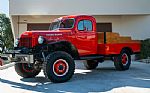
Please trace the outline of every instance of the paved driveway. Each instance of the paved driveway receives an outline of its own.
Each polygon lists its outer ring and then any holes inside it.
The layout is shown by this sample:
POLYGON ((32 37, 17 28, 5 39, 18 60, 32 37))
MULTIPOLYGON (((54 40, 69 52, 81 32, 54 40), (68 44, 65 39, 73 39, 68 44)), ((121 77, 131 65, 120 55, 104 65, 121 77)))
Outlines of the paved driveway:
POLYGON ((0 71, 0 93, 39 93, 43 92, 50 93, 86 93, 90 92, 115 93, 150 93, 150 64, 135 62, 133 62, 131 67, 130 70, 126 71, 116 71, 113 65, 113 62, 109 61, 99 64, 99 66, 96 70, 90 71, 92 70, 86 70, 83 66, 82 62, 77 61, 76 64, 76 69, 75 74, 72 79, 68 82, 59 84, 56 84, 52 83, 45 79, 43 73, 41 73, 35 78, 26 79, 22 78, 16 74, 13 67, 10 68, 2 71, 0 71))

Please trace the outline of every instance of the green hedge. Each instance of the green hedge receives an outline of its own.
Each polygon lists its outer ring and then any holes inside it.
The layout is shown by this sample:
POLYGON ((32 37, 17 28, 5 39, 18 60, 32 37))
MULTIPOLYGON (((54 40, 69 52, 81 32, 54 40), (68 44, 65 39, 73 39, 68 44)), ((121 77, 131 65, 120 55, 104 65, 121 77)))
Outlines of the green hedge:
POLYGON ((141 42, 141 52, 139 56, 140 56, 140 59, 144 59, 150 57, 150 37, 149 39, 143 40, 141 42))

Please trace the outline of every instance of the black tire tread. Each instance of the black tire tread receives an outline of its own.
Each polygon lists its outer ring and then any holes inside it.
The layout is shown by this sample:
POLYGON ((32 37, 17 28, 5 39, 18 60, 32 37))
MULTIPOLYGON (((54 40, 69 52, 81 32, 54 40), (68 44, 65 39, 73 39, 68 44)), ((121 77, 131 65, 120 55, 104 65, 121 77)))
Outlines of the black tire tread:
POLYGON ((15 64, 14 68, 15 66, 15 71, 16 71, 18 75, 24 78, 32 78, 39 74, 41 71, 42 70, 33 70, 33 72, 25 72, 22 68, 22 64, 24 63, 19 63, 15 64))
POLYGON ((62 83, 67 81, 70 80, 74 73, 75 69, 75 64, 73 59, 70 54, 67 53, 62 51, 55 51, 57 52, 53 52, 49 54, 46 58, 46 60, 48 61, 44 62, 43 66, 43 70, 45 77, 51 81, 51 82, 58 83, 62 83), (70 61, 72 66, 70 67, 69 68, 70 71, 68 73, 70 74, 63 79, 57 79, 57 78, 55 75, 56 78, 52 78, 54 77, 52 74, 48 74, 47 71, 47 65, 50 64, 52 65, 52 62, 49 61, 56 60, 54 59, 61 56, 67 56, 65 57, 70 58, 68 59, 72 61, 70 61))
POLYGON ((114 57, 114 65, 116 69, 116 70, 121 71, 128 70, 130 66, 131 62, 131 56, 128 50, 122 50, 120 54, 120 55, 114 57), (122 54, 125 53, 127 54, 129 59, 127 60, 129 60, 127 65, 125 66, 124 67, 121 61, 121 54, 122 54))

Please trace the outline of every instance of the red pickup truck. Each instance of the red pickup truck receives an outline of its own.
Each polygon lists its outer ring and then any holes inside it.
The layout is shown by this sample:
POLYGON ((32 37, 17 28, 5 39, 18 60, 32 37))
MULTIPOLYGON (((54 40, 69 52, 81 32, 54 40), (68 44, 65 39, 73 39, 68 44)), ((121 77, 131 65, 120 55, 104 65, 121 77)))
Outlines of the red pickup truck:
POLYGON ((113 59, 114 63, 114 67, 115 66, 117 70, 128 70, 130 66, 131 62, 131 55, 135 53, 139 53, 140 51, 140 42, 135 40, 132 40, 131 37, 120 36, 118 33, 108 32, 102 32, 96 31, 96 20, 94 17, 86 15, 74 15, 70 16, 64 16, 54 20, 51 24, 49 30, 45 31, 27 31, 22 34, 20 38, 16 39, 15 46, 14 50, 7 52, 7 54, 12 54, 11 58, 10 58, 12 62, 16 62, 15 65, 15 69, 18 74, 19 75, 25 78, 35 77, 35 76, 39 74, 42 68, 43 70, 46 78, 47 78, 53 82, 57 82, 57 83, 69 81, 72 76, 74 73, 75 69, 75 65, 74 60, 85 60, 87 61, 83 63, 87 69, 95 69, 98 65, 99 62, 103 62, 105 58, 105 57, 109 57, 113 59))

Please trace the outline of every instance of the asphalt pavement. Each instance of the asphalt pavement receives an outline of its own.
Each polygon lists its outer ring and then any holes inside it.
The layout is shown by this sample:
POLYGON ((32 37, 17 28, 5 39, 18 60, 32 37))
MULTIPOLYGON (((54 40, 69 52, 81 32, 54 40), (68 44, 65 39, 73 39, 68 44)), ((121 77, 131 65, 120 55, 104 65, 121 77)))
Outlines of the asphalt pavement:
POLYGON ((150 64, 143 63, 137 62, 132 62, 132 64, 129 70, 125 71, 116 71, 114 67, 113 62, 109 61, 105 61, 104 63, 100 63, 97 69, 93 70, 86 70, 83 65, 83 61, 76 61, 76 69, 75 74, 71 80, 65 83, 52 83, 48 80, 44 78, 43 71, 36 77, 34 78, 30 78, 26 79, 21 77, 17 75, 14 69, 14 67, 10 67, 10 68, 4 70, 0 70, 0 93, 150 93, 150 64))

